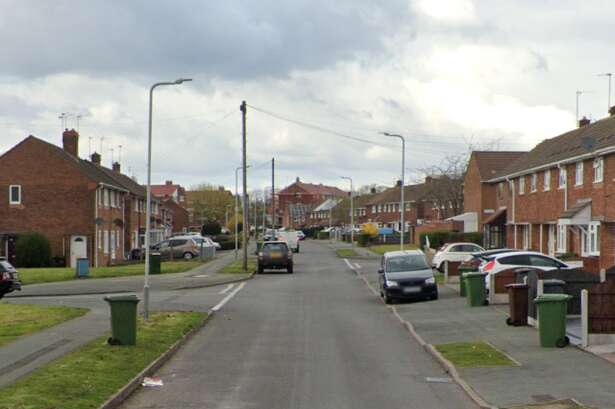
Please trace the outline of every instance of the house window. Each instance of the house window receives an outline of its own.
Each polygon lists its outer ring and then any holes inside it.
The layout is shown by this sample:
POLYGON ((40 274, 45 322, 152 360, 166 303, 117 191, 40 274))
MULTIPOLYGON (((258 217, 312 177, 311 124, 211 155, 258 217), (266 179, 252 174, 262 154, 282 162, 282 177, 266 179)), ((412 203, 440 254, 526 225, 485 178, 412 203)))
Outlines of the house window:
POLYGON ((567 227, 566 225, 558 224, 557 227, 557 251, 560 253, 566 253, 567 251, 567 227))
POLYGON ((519 178, 519 194, 522 195, 525 193, 525 176, 523 176, 519 178))
POLYGON ((110 197, 110 191, 107 189, 103 189, 104 199, 104 205, 105 207, 109 207, 110 197))
POLYGON ((522 227, 523 241, 523 249, 527 250, 528 249, 530 248, 530 226, 528 225, 523 225, 522 227))
POLYGON ((567 173, 565 167, 561 167, 559 171, 559 185, 558 183, 559 188, 565 188, 566 186, 567 173))
POLYGON ((603 158, 602 157, 594 159, 593 165, 594 171, 594 183, 598 183, 603 181, 603 158))
POLYGON ((536 192, 537 190, 537 174, 535 173, 531 175, 530 182, 530 191, 532 192, 536 192))
POLYGON ((104 254, 108 254, 109 252, 109 231, 107 230, 104 231, 103 246, 103 250, 104 254))
POLYGON ((501 181, 498 185, 498 191, 497 189, 498 195, 498 196, 500 199, 503 195, 504 187, 504 183, 502 182, 501 181))
POLYGON ((548 191, 550 190, 550 186, 551 176, 550 169, 546 169, 544 173, 544 191, 548 191))
POLYGON ((600 256, 600 222, 593 222, 588 225, 586 230, 582 233, 582 256, 600 256))
POLYGON ((9 190, 9 203, 12 204, 21 204, 22 200, 21 193, 21 185, 10 185, 9 190))
POLYGON ((97 234, 98 248, 100 251, 103 247, 102 230, 98 230, 97 234))
POLYGON ((377 211, 377 209, 375 205, 373 205, 372 208, 372 213, 376 213, 377 211))
POLYGON ((583 184, 583 161, 580 161, 576 163, 575 170, 575 186, 579 186, 583 184))

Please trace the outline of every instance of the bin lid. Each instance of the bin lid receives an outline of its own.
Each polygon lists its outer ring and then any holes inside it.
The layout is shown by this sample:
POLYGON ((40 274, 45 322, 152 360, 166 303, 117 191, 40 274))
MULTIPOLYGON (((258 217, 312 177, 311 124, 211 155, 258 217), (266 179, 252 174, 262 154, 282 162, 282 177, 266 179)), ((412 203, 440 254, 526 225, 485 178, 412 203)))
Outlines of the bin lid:
POLYGON ((573 298, 573 297, 567 294, 543 294, 534 299, 535 304, 536 303, 540 303, 559 302, 566 302, 573 298))
POLYGON ((161 253, 159 252, 151 252, 150 255, 153 256, 160 256, 161 253))
POLYGON ((464 273, 464 277, 468 278, 475 277, 483 277, 487 275, 487 273, 475 272, 467 272, 469 273, 464 273))
POLYGON ((556 279, 545 279, 544 281, 543 279, 544 286, 562 286, 566 284, 564 280, 556 279))
POLYGON ((527 288, 529 287, 528 284, 522 283, 510 283, 512 284, 508 284, 504 287, 509 288, 527 288))
POLYGON ((104 299, 105 301, 110 302, 134 302, 138 303, 140 301, 138 297, 136 295, 132 294, 130 295, 126 295, 106 296, 104 299))

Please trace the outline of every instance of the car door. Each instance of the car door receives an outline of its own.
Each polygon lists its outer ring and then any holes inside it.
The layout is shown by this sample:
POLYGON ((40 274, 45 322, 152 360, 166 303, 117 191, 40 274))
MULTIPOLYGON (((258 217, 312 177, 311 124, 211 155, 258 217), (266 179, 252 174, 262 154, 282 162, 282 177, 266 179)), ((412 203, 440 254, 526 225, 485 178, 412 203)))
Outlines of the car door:
POLYGON ((170 256, 170 252, 169 241, 163 241, 156 245, 156 251, 160 253, 162 259, 163 258, 169 258, 170 256))
POLYGON ((548 257, 537 255, 530 255, 529 257, 531 265, 544 271, 548 271, 564 267, 561 263, 554 259, 548 257))
POLYGON ((182 258, 186 248, 187 239, 173 239, 169 241, 169 243, 170 247, 173 254, 173 258, 182 258))

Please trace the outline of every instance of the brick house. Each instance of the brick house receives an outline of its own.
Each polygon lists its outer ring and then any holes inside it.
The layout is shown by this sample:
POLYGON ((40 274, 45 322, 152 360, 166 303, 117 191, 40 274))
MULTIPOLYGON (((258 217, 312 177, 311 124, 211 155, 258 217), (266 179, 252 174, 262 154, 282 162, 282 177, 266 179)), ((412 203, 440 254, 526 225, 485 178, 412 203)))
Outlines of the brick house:
MULTIPOLYGON (((101 167, 99 154, 94 153, 91 160, 79 159, 78 150, 79 134, 73 130, 65 130, 62 136, 62 148, 32 136, 27 137, 0 157, 0 254, 14 260, 14 248, 16 239, 23 233, 38 232, 46 236, 51 244, 52 256, 63 261, 66 266, 75 266, 76 258, 88 258, 93 266, 109 265, 123 261, 126 255, 128 231, 132 231, 135 221, 128 214, 132 213, 130 206, 133 192, 126 180, 133 180, 119 173, 119 165, 114 166, 115 170, 101 167)), ((144 210, 144 200, 138 199, 137 204, 139 213, 144 210)))
POLYGON ((488 181, 501 172, 513 162, 521 157, 526 152, 508 151, 473 151, 470 156, 464 177, 463 187, 464 199, 464 214, 473 214, 477 224, 477 231, 484 232, 484 244, 489 248, 503 247, 506 242, 506 208, 504 203, 497 204, 498 196, 501 200, 502 192, 498 191, 498 185, 488 181), (489 222, 489 228, 485 229, 485 221, 489 222))
MULTIPOLYGON (((608 203, 615 192, 615 109, 611 108, 611 116, 592 123, 583 117, 578 128, 542 142, 488 181, 496 188, 496 208, 505 210, 507 229, 507 246, 535 250, 554 255, 559 255, 572 252, 582 257, 586 269, 595 272, 615 266, 615 208, 608 203)), ((484 220, 485 225, 489 227, 493 220, 484 220)))
POLYGON ((162 185, 152 185, 151 190, 152 196, 161 199, 165 199, 170 198, 180 205, 186 207, 187 203, 186 190, 182 186, 178 184, 174 184, 172 180, 168 180, 162 185))
POLYGON ((332 198, 344 198, 348 196, 348 193, 336 187, 319 184, 304 183, 297 177, 295 182, 288 186, 278 192, 276 202, 277 208, 282 215, 282 225, 286 227, 297 228, 304 226, 309 223, 308 216, 310 211, 327 199, 332 198))
POLYGON ((162 219, 169 233, 187 232, 191 224, 190 218, 190 214, 188 210, 188 200, 186 191, 181 185, 175 184, 169 180, 162 185, 152 185, 151 190, 152 196, 159 200, 162 204, 162 210, 164 214, 162 219))

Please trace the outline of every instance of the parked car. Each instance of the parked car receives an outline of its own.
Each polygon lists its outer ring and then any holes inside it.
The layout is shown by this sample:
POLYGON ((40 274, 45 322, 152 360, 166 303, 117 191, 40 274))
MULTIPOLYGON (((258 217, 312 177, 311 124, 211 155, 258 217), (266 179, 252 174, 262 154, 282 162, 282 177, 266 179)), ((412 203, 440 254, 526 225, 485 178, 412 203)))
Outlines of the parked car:
POLYGON ((206 245, 214 246, 217 250, 221 249, 221 247, 220 243, 217 242, 212 239, 211 237, 207 236, 199 236, 194 239, 196 239, 198 244, 200 245, 200 243, 199 239, 202 239, 206 245))
POLYGON ((461 262, 468 258, 473 253, 485 251, 485 249, 473 243, 466 243, 461 242, 457 243, 452 243, 442 246, 435 254, 432 261, 432 267, 437 269, 438 271, 443 272, 443 263, 446 261, 461 262))
POLYGON ((300 241, 305 240, 306 236, 301 230, 298 230, 297 233, 298 238, 300 241))
POLYGON ((468 257, 461 263, 460 268, 463 267, 478 271, 478 269, 482 264, 485 260, 487 258, 494 255, 519 251, 516 249, 500 248, 502 249, 493 249, 480 252, 473 253, 468 257))
POLYGON ((379 281, 380 295, 384 299, 385 303, 389 304, 398 299, 414 299, 421 298, 434 300, 438 298, 438 290, 434 274, 427 261, 424 254, 419 250, 400 251, 386 252, 381 259, 381 264, 379 270, 379 281))
POLYGON ((268 241, 263 243, 258 255, 258 272, 259 274, 263 273, 265 269, 286 269, 288 273, 293 274, 293 254, 286 242, 282 241, 268 241))
POLYGON ((172 258, 177 259, 183 258, 184 259, 189 260, 200 255, 200 243, 198 243, 198 238, 194 236, 181 236, 179 237, 175 237, 158 243, 152 246, 153 250, 157 251, 161 254, 161 258, 166 259, 172 258))
POLYGON ((21 290, 21 282, 20 282, 17 270, 5 259, 0 259, 0 299, 4 297, 7 294, 12 292, 16 290, 21 290))
POLYGON ((572 268, 567 264, 557 259, 538 252, 528 251, 517 251, 513 252, 503 253, 486 257, 478 270, 488 275, 485 277, 487 288, 489 288, 489 276, 496 274, 502 271, 520 267, 529 267, 543 271, 548 271, 558 269, 568 269, 572 268))
POLYGON ((295 253, 299 253, 300 249, 299 243, 299 239, 296 231, 276 231, 276 241, 283 241, 287 243, 289 248, 295 253))

